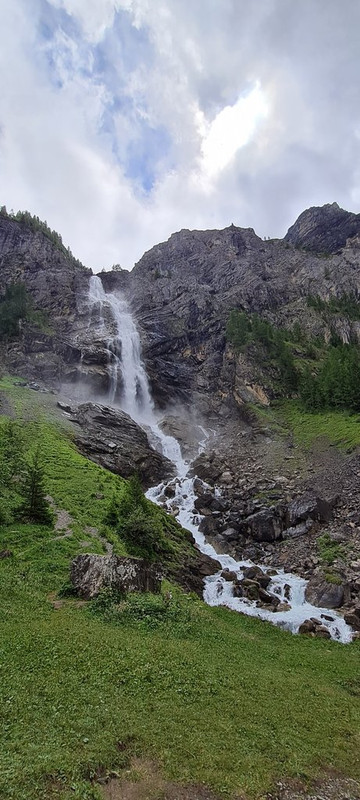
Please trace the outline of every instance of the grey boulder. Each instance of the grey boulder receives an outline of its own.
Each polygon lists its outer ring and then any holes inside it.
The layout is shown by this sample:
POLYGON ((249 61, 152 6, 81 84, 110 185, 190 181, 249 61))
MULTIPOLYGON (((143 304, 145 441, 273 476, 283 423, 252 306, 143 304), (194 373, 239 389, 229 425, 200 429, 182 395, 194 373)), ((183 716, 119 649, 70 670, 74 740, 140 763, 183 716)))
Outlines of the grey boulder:
POLYGON ((105 556, 94 554, 81 554, 74 558, 71 564, 70 579, 77 594, 86 599, 95 598, 104 588, 110 588, 120 593, 137 592, 146 592, 159 593, 161 586, 161 574, 159 565, 149 563, 142 559, 126 557, 119 557, 115 555, 105 556))

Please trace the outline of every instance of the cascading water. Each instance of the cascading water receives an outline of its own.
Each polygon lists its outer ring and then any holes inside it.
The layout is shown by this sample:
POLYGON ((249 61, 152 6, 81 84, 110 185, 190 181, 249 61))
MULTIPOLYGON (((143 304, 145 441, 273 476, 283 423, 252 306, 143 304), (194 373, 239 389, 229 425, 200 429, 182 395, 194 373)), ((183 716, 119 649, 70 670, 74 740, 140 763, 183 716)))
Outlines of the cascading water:
POLYGON ((91 309, 96 308, 99 315, 99 333, 104 333, 105 323, 105 316, 110 309, 116 335, 107 339, 107 348, 109 355, 108 371, 109 375, 109 387, 108 402, 112 405, 117 404, 139 424, 150 428, 153 435, 160 443, 163 455, 176 464, 179 476, 184 477, 189 469, 182 456, 179 444, 174 438, 163 433, 160 427, 151 395, 147 374, 141 358, 141 347, 140 338, 130 310, 127 301, 114 293, 106 293, 99 276, 92 276, 90 280, 89 295, 89 301, 91 309))
MULTIPOLYGON (((164 496, 165 484, 149 489, 146 496, 155 503, 164 505, 169 511, 176 509, 176 518, 183 527, 191 532, 201 552, 220 562, 222 568, 235 572, 240 580, 243 576, 243 570, 254 563, 247 561, 237 561, 229 555, 219 555, 199 530, 200 517, 194 510, 194 478, 187 477, 189 466, 184 460, 177 440, 164 434, 160 428, 150 390, 146 371, 141 358, 140 338, 126 300, 115 294, 104 291, 100 278, 94 276, 90 279, 89 298, 92 317, 96 317, 99 333, 104 335, 106 331, 105 319, 110 315, 116 334, 107 340, 109 381, 108 403, 118 405, 140 424, 150 428, 155 438, 160 442, 163 454, 175 464, 178 478, 169 482, 172 486, 172 498, 164 496)), ((271 579, 268 590, 276 594, 282 602, 286 599, 287 610, 275 612, 257 606, 256 602, 234 596, 234 584, 222 576, 221 571, 205 580, 204 599, 209 605, 225 605, 232 609, 272 622, 296 633, 304 620, 312 617, 321 618, 321 623, 329 630, 331 637, 345 643, 352 640, 352 631, 341 616, 335 612, 313 606, 305 601, 306 580, 280 570, 271 579)), ((204 432, 204 441, 199 444, 199 451, 203 450, 208 433, 204 432)), ((265 573, 268 568, 262 567, 265 573)))

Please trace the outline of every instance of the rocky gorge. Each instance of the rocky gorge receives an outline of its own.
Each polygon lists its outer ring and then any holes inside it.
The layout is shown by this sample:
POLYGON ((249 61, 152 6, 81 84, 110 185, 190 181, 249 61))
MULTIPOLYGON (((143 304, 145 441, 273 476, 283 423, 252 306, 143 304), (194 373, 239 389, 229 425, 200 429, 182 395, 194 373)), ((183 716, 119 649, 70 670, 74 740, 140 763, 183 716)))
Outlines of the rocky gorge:
MULTIPOLYGON (((289 331, 298 321, 308 335, 329 338, 333 332, 328 321, 307 304, 308 297, 360 296, 360 218, 333 205, 304 212, 283 240, 262 241, 252 230, 231 226, 223 231, 181 231, 146 253, 130 273, 116 270, 99 274, 103 292, 108 295, 122 293, 137 322, 151 394, 165 435, 175 432, 184 449, 193 459, 206 430, 204 449, 192 465, 199 479, 193 512, 201 517, 200 529, 218 553, 262 564, 270 572, 280 568, 308 579, 307 596, 316 607, 341 608, 355 631, 360 630, 358 545, 360 533, 357 506, 359 465, 357 452, 340 455, 327 448, 320 454, 298 452, 290 436, 285 440, 258 419, 253 407, 266 408, 282 393, 275 365, 258 360, 256 351, 237 352, 226 336, 226 322, 232 308, 257 313, 289 331), (327 542, 333 553, 330 570, 322 554, 327 542)), ((77 430, 76 439, 80 450, 110 470, 126 477, 138 470, 145 487, 171 479, 173 467, 147 429, 145 420, 135 420, 118 408, 108 408, 109 396, 114 406, 120 406, 124 389, 118 365, 124 356, 111 306, 88 294, 91 272, 51 244, 43 235, 10 218, 0 217, 0 270, 3 288, 15 281, 23 281, 37 308, 45 309, 50 320, 46 330, 25 322, 17 339, 2 344, 2 361, 10 372, 41 383, 59 394, 63 409, 77 430)), ((237 589, 261 604, 278 607, 277 596, 267 591, 269 582, 263 569, 261 574, 245 575, 237 589)), ((337 313, 331 324, 342 341, 358 340, 359 322, 337 313)), ((321 621, 307 631, 320 635, 321 621)))

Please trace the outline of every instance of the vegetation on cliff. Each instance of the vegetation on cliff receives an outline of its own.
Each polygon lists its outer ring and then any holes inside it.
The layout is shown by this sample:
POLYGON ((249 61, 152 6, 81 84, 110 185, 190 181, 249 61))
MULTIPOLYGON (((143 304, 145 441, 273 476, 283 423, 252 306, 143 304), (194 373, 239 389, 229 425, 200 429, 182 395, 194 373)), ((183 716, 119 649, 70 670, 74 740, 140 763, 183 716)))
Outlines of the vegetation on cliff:
MULTIPOLYGON (((311 410, 331 408, 340 408, 358 411, 360 407, 360 351, 357 343, 344 344, 334 332, 329 342, 308 339, 297 322, 291 330, 276 327, 257 314, 249 314, 235 309, 230 312, 226 330, 228 340, 239 350, 250 352, 251 347, 255 348, 256 363, 265 366, 268 359, 277 372, 276 388, 278 395, 298 396, 304 408, 311 410)), ((354 320, 360 309, 354 297, 343 296, 327 304, 319 298, 309 298, 310 305, 318 310, 325 311, 327 318, 337 312, 346 313, 354 320)))
POLYGON ((34 232, 40 231, 53 245, 65 255, 70 257, 74 262, 82 266, 80 260, 75 258, 72 253, 70 247, 66 247, 63 243, 62 236, 57 232, 49 227, 46 221, 42 221, 37 215, 33 215, 28 211, 22 211, 18 210, 16 213, 13 211, 8 212, 5 206, 0 206, 0 217, 21 223, 34 232))
POLYGON ((23 283, 12 283, 6 287, 4 295, 0 299, 0 339, 11 339, 19 336, 21 332, 21 327, 24 322, 32 323, 42 330, 46 325, 46 314, 42 311, 35 310, 32 299, 23 283))

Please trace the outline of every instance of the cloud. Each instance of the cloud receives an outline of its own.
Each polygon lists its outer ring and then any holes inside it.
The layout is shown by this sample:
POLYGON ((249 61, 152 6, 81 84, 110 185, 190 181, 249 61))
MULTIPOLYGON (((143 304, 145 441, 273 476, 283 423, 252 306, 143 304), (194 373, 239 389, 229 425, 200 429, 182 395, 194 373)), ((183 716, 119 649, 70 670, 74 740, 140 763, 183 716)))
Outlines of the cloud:
POLYGON ((260 235, 282 236, 297 214, 309 205, 335 201, 356 212, 360 196, 359 150, 360 146, 360 103, 358 30, 360 23, 360 7, 357 0, 347 0, 346 15, 337 0, 305 0, 300 4, 274 0, 251 3, 247 0, 143 0, 3 0, 0 36, 0 62, 2 81, 0 96, 0 165, 1 201, 9 207, 26 208, 48 221, 86 264, 98 269, 119 262, 130 268, 146 249, 182 227, 222 227, 231 223, 254 227, 260 235))

